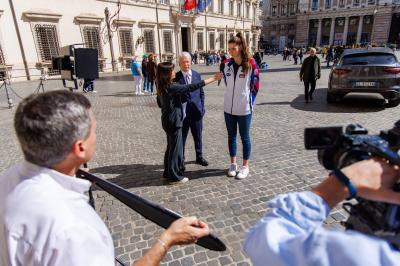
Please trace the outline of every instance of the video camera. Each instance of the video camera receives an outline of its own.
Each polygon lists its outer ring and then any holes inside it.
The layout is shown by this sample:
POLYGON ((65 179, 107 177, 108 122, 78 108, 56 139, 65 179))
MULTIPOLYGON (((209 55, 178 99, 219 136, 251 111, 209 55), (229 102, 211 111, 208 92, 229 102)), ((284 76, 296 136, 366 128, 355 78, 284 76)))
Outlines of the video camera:
MULTIPOLYGON (((307 150, 318 149, 318 157, 320 164, 329 170, 334 169, 339 169, 359 161, 368 159, 374 157, 379 157, 387 159, 391 164, 400 165, 400 157, 398 153, 400 149, 400 120, 395 123, 393 129, 382 131, 377 135, 368 135, 368 130, 358 124, 351 124, 347 126, 344 132, 342 127, 330 127, 306 128, 304 136, 305 146, 307 150)), ((350 215, 346 222, 344 222, 346 229, 352 229, 383 238, 400 250, 400 205, 390 204, 379 202, 370 201, 357 197, 355 204, 348 202, 344 203, 343 207, 350 215)), ((400 184, 396 184, 393 189, 400 192, 400 184)))
POLYGON ((52 58, 52 68, 61 72, 61 77, 65 88, 66 86, 66 81, 74 81, 74 88, 78 89, 77 79, 88 79, 93 80, 99 78, 98 50, 91 48, 79 48, 75 47, 83 44, 75 44, 66 46, 60 48, 60 55, 62 56, 52 58))

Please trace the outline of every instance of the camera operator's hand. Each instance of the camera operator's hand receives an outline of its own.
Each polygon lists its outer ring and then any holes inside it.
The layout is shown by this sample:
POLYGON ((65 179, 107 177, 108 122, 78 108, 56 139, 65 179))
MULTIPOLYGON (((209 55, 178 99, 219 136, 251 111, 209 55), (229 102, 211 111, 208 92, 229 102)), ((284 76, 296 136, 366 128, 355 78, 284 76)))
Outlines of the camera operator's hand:
POLYGON ((393 187, 399 180, 399 169, 397 166, 391 165, 379 158, 375 158, 369 160, 361 161, 342 169, 342 172, 347 175, 355 187, 359 196, 366 199, 370 200, 396 204, 400 204, 400 193, 393 191, 393 187))
POLYGON ((194 243, 201 237, 206 236, 210 234, 209 228, 207 224, 199 220, 195 217, 185 217, 178 220, 171 224, 169 228, 159 237, 166 245, 168 250, 173 245, 189 244, 194 243))
MULTIPOLYGON (((400 204, 400 193, 392 191, 393 186, 398 182, 400 176, 399 173, 399 168, 396 166, 390 165, 383 160, 378 158, 377 158, 367 160, 358 162, 346 167, 341 170, 351 181, 356 189, 358 196, 371 200, 397 204, 400 204)), ((340 202, 349 196, 349 190, 334 176, 330 176, 312 190, 312 191, 323 198, 332 209, 335 206, 340 202)))

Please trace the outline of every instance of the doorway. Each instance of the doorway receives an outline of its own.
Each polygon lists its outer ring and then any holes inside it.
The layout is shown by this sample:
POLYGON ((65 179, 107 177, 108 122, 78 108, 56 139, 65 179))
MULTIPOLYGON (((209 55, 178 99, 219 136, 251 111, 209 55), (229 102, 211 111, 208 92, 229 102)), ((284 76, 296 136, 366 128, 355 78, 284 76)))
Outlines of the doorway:
POLYGON ((190 29, 186 27, 182 27, 181 30, 181 34, 182 38, 181 42, 182 46, 182 51, 190 52, 190 47, 189 43, 190 37, 190 29))
POLYGON ((389 43, 392 43, 397 45, 397 49, 398 48, 400 47, 400 13, 395 13, 397 14, 393 14, 392 19, 390 32, 389 37, 389 43))

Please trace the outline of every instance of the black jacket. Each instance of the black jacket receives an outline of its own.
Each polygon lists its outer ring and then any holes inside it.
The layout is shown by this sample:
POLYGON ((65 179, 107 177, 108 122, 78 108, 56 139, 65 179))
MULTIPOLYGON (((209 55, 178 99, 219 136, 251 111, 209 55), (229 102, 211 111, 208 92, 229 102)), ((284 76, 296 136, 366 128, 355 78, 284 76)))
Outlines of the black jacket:
POLYGON ((173 82, 161 96, 157 96, 157 102, 161 110, 162 114, 161 119, 164 130, 167 130, 175 128, 182 127, 183 123, 183 115, 182 100, 181 98, 183 94, 193 91, 205 86, 204 80, 195 84, 181 85, 173 82))
POLYGON ((312 79, 316 80, 320 78, 321 77, 321 73, 320 68, 321 70, 320 64, 320 60, 317 55, 316 57, 315 55, 315 60, 313 65, 312 61, 313 63, 313 58, 310 56, 308 56, 304 61, 301 68, 300 73, 300 79, 301 77, 303 81, 308 82, 312 81, 312 79), (310 77, 312 72, 314 73, 314 77, 310 77))

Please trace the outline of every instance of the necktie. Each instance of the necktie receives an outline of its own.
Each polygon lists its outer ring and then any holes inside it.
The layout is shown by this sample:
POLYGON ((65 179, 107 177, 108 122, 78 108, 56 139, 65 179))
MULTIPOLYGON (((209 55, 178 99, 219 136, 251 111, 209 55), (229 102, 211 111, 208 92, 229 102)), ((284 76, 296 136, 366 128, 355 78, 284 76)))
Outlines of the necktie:
POLYGON ((186 84, 190 84, 190 81, 189 74, 186 74, 185 76, 186 84))

